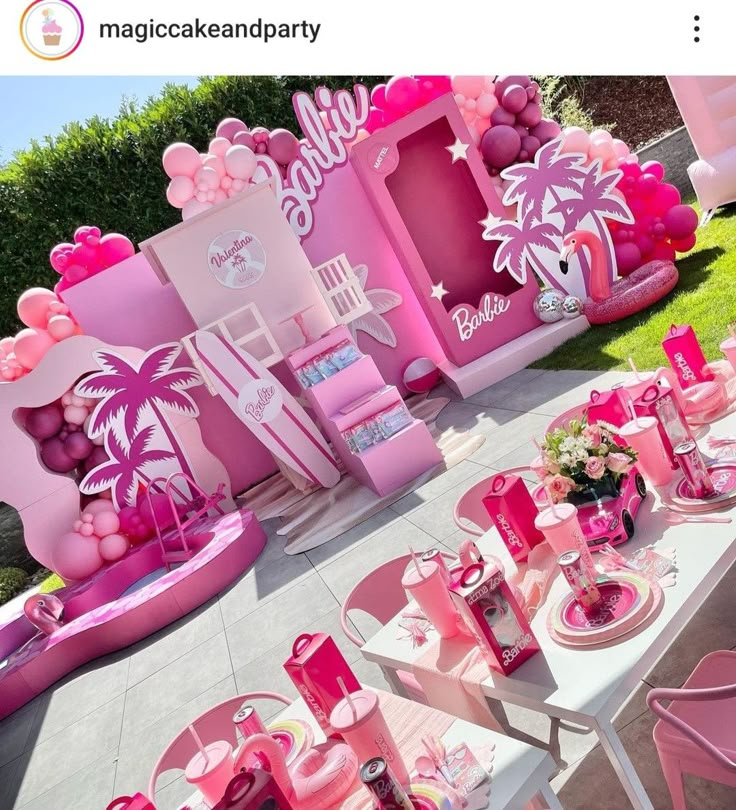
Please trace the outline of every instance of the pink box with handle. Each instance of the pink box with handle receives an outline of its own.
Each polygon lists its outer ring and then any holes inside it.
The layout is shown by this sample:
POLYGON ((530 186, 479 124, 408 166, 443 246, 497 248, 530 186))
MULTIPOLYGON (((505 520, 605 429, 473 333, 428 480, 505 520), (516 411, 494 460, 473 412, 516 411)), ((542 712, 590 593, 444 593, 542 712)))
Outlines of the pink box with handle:
POLYGON ((544 541, 544 535, 533 524, 538 511, 524 481, 516 475, 500 475, 493 477, 490 489, 483 499, 483 503, 509 552, 516 562, 525 562, 532 548, 544 541))
POLYGON ((662 341, 662 346, 668 358, 670 364, 677 375, 681 388, 685 389, 701 382, 710 381, 714 379, 713 373, 706 369, 707 361, 692 326, 687 324, 679 326, 672 324, 668 333, 662 341))

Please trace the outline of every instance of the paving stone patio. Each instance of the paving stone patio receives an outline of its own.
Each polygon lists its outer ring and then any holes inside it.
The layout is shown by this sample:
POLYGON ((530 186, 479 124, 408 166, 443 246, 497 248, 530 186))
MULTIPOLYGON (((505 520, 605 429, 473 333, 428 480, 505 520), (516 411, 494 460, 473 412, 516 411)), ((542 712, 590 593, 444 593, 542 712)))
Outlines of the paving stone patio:
MULTIPOLYGON (((554 415, 584 400, 591 386, 606 388, 626 375, 617 372, 539 371, 528 369, 462 402, 454 401, 439 415, 439 426, 482 433, 487 441, 472 457, 328 544, 300 556, 286 556, 274 523, 267 525, 269 544, 254 566, 224 593, 174 625, 133 646, 85 666, 0 723, 0 808, 31 810, 101 810, 115 796, 145 789, 153 765, 167 742, 190 720, 213 704, 246 691, 264 689, 293 694, 293 689, 281 666, 298 632, 323 630, 333 635, 362 682, 385 687, 380 669, 362 659, 360 652, 342 636, 339 619, 340 605, 354 584, 373 566, 406 552, 408 543, 421 549, 438 543, 456 551, 463 536, 450 517, 455 500, 471 484, 497 470, 529 462, 535 453, 530 436, 539 436, 554 415)), ((732 568, 670 650, 635 691, 615 722, 657 810, 672 808, 650 735, 654 723, 645 706, 646 692, 654 685, 680 686, 701 656, 710 650, 736 647, 736 624, 731 620, 736 571, 732 568)), ((504 706, 510 733, 550 750, 561 768, 553 783, 565 808, 623 810, 630 806, 606 758, 589 731, 511 706, 504 706)), ((711 809, 736 807, 736 793, 695 779, 687 783, 690 806, 711 809)), ((191 791, 182 778, 159 782, 157 806, 171 809, 191 791)), ((357 631, 366 637, 375 626, 366 618, 356 620, 357 631)), ((273 716, 280 706, 259 704, 264 717, 273 716)))

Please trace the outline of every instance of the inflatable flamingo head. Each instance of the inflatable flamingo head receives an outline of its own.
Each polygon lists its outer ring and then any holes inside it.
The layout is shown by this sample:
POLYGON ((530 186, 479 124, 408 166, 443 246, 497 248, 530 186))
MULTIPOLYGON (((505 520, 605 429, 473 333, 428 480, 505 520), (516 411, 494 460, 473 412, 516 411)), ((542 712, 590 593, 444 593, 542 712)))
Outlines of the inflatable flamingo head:
POLYGON ((592 243, 596 241, 600 244, 600 240, 596 235, 589 231, 576 230, 566 235, 563 239, 559 263, 560 269, 563 274, 567 274, 569 262, 572 256, 580 250, 583 246, 590 248, 592 243))

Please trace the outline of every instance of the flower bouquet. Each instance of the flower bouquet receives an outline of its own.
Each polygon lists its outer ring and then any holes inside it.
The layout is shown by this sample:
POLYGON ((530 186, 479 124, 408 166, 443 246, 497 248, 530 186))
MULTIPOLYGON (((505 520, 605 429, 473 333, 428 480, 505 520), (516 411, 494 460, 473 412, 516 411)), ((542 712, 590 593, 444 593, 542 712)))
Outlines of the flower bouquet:
POLYGON ((634 448, 617 444, 615 434, 617 427, 602 421, 589 424, 584 416, 582 420, 571 420, 566 428, 559 428, 546 435, 540 449, 540 455, 532 464, 532 469, 544 484, 554 503, 566 500, 574 504, 595 500, 605 495, 618 496, 621 481, 635 463, 638 456, 634 448))

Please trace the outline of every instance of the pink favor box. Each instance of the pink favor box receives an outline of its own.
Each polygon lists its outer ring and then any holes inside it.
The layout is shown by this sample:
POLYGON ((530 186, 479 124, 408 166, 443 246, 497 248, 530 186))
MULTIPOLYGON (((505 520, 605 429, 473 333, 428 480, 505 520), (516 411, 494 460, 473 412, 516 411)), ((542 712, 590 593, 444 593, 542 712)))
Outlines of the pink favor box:
POLYGON ((324 633, 302 634, 295 640, 291 655, 283 666, 322 729, 327 736, 340 736, 334 733, 329 721, 330 713, 344 697, 337 679, 341 676, 349 693, 360 690, 361 686, 332 638, 324 633))
POLYGON ((692 326, 688 325, 677 326, 673 324, 662 342, 663 348, 673 369, 677 375, 681 387, 685 389, 699 383, 715 379, 713 373, 706 369, 707 361, 692 326))
POLYGON ((588 424, 592 424, 598 421, 604 421, 618 427, 629 421, 631 417, 627 409, 628 394, 617 388, 605 392, 591 391, 590 398, 590 403, 587 409, 588 424))
POLYGON ((460 576, 456 578, 450 587, 450 595, 459 612, 479 646, 490 667, 499 673, 508 675, 540 649, 537 641, 501 570, 492 563, 474 563, 466 568, 460 576))
POLYGON ((515 475, 498 475, 493 479, 490 489, 483 499, 485 507, 513 559, 519 563, 526 560, 532 548, 544 541, 544 535, 533 524, 538 512, 533 500, 523 480, 515 475))

